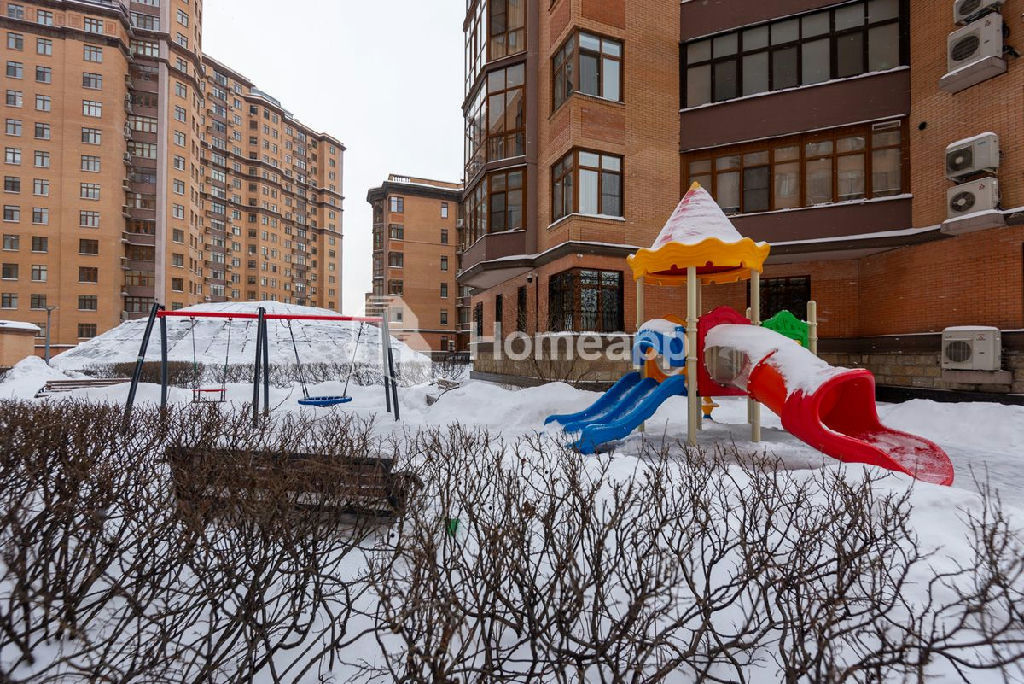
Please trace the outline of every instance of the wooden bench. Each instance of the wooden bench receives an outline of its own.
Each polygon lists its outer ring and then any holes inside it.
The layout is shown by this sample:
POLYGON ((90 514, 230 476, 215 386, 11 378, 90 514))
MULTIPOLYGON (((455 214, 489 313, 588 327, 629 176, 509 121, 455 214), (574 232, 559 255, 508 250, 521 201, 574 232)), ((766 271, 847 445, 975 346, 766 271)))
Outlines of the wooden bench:
POLYGON ((36 393, 35 397, 37 398, 53 394, 64 393, 80 389, 107 387, 114 385, 131 382, 131 378, 79 378, 81 379, 61 380, 55 380, 47 381, 41 389, 36 393))
MULTIPOLYGON (((402 515, 411 495, 420 484, 412 473, 392 473, 393 460, 389 459, 353 459, 327 458, 317 454, 298 452, 285 453, 218 448, 169 447, 166 452, 179 502, 209 510, 228 502, 242 503, 247 508, 259 509, 259 502, 285 495, 288 509, 310 511, 360 518, 390 520, 402 515)), ((278 501, 270 504, 275 511, 282 504, 278 501)))

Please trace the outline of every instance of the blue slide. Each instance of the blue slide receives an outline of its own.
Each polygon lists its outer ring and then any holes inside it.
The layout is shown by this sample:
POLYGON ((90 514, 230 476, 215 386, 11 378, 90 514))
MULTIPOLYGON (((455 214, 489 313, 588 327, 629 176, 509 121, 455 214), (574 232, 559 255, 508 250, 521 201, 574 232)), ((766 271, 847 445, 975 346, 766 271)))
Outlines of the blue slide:
POLYGON ((564 424, 566 432, 581 432, 574 446, 584 454, 593 454, 600 444, 625 438, 643 422, 652 416, 663 402, 670 397, 687 395, 686 379, 682 374, 673 376, 660 383, 650 378, 643 378, 635 371, 625 376, 594 404, 583 412, 560 416, 551 416, 545 423, 556 421, 564 424))

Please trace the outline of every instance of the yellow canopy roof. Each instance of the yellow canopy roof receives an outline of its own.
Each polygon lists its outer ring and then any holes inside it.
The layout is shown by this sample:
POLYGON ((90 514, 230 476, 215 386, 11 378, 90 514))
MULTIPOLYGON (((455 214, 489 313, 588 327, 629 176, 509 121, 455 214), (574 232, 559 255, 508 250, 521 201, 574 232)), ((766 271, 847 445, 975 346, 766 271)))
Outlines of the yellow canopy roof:
POLYGON ((751 269, 761 271, 771 248, 767 243, 757 243, 739 233, 706 190, 694 182, 665 225, 652 247, 642 249, 627 258, 635 279, 643 277, 656 284, 685 280, 688 267, 694 266, 701 281, 708 283, 728 283, 748 278, 751 269))

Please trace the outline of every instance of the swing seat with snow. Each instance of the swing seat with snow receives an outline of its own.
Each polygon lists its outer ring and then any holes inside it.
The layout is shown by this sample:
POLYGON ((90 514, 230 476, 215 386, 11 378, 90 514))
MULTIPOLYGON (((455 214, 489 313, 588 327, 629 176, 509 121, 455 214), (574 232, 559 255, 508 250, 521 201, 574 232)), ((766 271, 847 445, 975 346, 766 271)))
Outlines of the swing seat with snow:
POLYGON ((193 373, 195 385, 192 389, 193 397, 193 402, 199 402, 208 401, 217 403, 226 402, 226 383, 230 357, 231 335, 231 325, 232 319, 227 319, 225 326, 227 333, 227 338, 221 386, 205 388, 200 386, 202 372, 199 367, 197 353, 197 348, 195 332, 196 318, 192 316, 190 331, 193 355, 193 373))
MULTIPOLYGON (((364 323, 360 321, 360 325, 357 335, 349 370, 342 395, 309 396, 293 329, 290 320, 286 320, 287 326, 290 334, 300 385, 304 396, 298 400, 298 404, 306 406, 329 407, 351 402, 353 398, 347 395, 347 389, 355 368, 355 361, 364 327, 364 323)), ((306 338, 307 346, 311 346, 306 338)))

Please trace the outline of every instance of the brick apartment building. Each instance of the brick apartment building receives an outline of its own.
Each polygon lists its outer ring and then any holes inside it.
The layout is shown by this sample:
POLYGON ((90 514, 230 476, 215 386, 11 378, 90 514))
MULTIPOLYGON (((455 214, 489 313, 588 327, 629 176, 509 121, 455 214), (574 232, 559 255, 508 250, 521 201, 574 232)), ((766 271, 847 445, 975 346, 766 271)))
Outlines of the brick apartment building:
POLYGON ((148 311, 154 300, 174 309, 206 301, 274 299, 337 309, 341 302, 342 145, 336 138, 310 130, 247 79, 202 54, 202 0, 6 0, 0 2, 4 79, 3 241, 0 315, 44 326, 51 308, 51 336, 57 349, 75 344, 148 311))
POLYGON ((459 331, 460 312, 465 321, 468 302, 461 302, 455 279, 457 267, 458 210, 462 189, 461 184, 391 174, 381 186, 369 190, 367 197, 373 213, 373 289, 366 297, 368 315, 379 314, 385 305, 389 309, 391 333, 415 349, 426 352, 442 353, 466 348, 468 341, 459 331))
MULTIPOLYGON (((743 234, 774 245, 762 282, 762 316, 787 308, 801 314, 808 298, 818 300, 822 350, 832 361, 871 367, 881 384, 1024 392, 1024 303, 1024 212, 1024 155, 1024 67, 1018 57, 1024 0, 884 0, 735 2, 727 0, 673 3, 654 0, 478 0, 467 3, 466 189, 459 284, 473 288, 473 328, 488 336, 497 317, 506 331, 634 330, 637 294, 623 257, 652 241, 690 182, 698 181, 710 191, 743 234), (961 324, 1003 328, 1003 346, 1013 378, 968 383, 941 376, 938 363, 942 328, 961 324), (522 174, 522 195, 510 200, 510 173, 522 174)), ((646 287, 646 316, 685 312, 679 292, 646 287)), ((709 287, 702 303, 705 311, 719 304, 747 307, 744 286, 709 287)))

